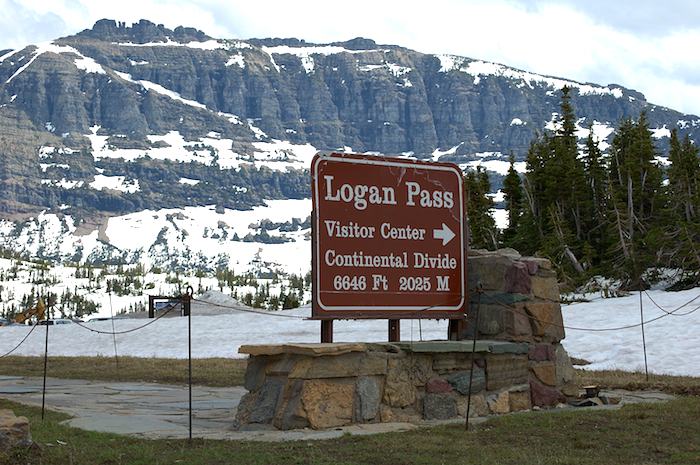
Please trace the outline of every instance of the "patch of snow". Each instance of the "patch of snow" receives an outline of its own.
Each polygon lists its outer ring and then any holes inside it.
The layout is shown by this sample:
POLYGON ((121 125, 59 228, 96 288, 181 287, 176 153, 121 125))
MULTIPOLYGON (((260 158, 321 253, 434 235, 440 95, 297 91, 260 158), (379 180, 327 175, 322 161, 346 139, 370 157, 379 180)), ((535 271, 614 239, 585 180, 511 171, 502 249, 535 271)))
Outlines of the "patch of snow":
POLYGON ((34 49, 31 53, 31 58, 23 65, 19 68, 7 79, 6 84, 11 82, 17 76, 25 70, 40 56, 45 53, 64 54, 71 54, 79 56, 74 61, 74 66, 87 72, 105 74, 104 69, 91 58, 82 55, 79 51, 72 47, 68 46, 58 45, 51 42, 34 45, 34 49))
POLYGON ((0 56, 0 63, 1 63, 16 53, 16 51, 15 50, 11 50, 4 54, 5 55, 0 56))
POLYGON ((700 119, 689 121, 684 120, 680 120, 676 123, 680 128, 681 129, 685 129, 691 127, 696 127, 700 126, 700 119))
POLYGON ((40 181, 42 185, 48 185, 65 189, 73 189, 82 187, 85 183, 83 181, 69 180, 62 178, 61 180, 41 179, 40 181))
POLYGON ((141 85, 145 89, 168 97, 172 99, 193 107, 203 109, 207 109, 206 105, 196 101, 183 98, 180 94, 150 81, 133 79, 130 74, 119 72, 115 72, 118 76, 127 81, 141 85))
POLYGON ((669 166, 672 164, 668 157, 662 156, 655 156, 655 159, 659 165, 660 166, 669 166))
POLYGON ((461 143, 451 148, 444 151, 442 151, 438 148, 435 149, 431 156, 432 161, 438 161, 441 156, 446 155, 451 155, 455 154, 457 150, 463 143, 461 143))
POLYGON ((128 182, 124 176, 107 176, 100 174, 94 176, 95 177, 94 181, 89 184, 90 187, 97 190, 114 190, 129 193, 134 193, 140 191, 139 180, 129 180, 128 182))
POLYGON ((489 211, 495 222, 497 228, 502 230, 508 228, 508 211, 504 209, 498 209, 494 208, 489 211))
POLYGON ((516 126, 514 125, 521 126, 519 125, 524 125, 527 123, 523 122, 520 118, 513 118, 511 122, 510 121, 510 126, 516 126))
POLYGON ((45 172, 50 168, 70 169, 70 166, 66 164, 54 163, 40 163, 40 168, 42 172, 45 172))
POLYGON ((478 60, 473 60, 452 55, 437 55, 441 65, 440 72, 448 72, 454 70, 458 70, 473 76, 475 85, 479 83, 482 76, 497 76, 518 81, 517 86, 534 88, 534 85, 543 85, 559 90, 566 86, 577 89, 580 95, 611 95, 618 99, 624 95, 621 89, 561 79, 519 70, 495 63, 478 60))
POLYGON ((129 59, 129 61, 132 66, 145 65, 150 64, 148 63, 150 62, 141 60, 142 61, 135 61, 131 59, 129 59))
POLYGON ((453 55, 439 54, 441 55, 436 55, 440 62, 441 67, 439 71, 442 72, 448 72, 457 69, 461 68, 462 64, 467 60, 465 58, 453 55))
POLYGON ((56 129, 52 122, 48 121, 50 122, 46 122, 45 125, 46 130, 52 133, 55 132, 55 128, 56 129))
POLYGON ((15 95, 12 95, 10 99, 11 104, 13 102, 14 102, 17 97, 16 93, 15 95))
POLYGON ((488 196, 495 202, 503 202, 505 199, 505 195, 502 190, 499 190, 495 193, 488 194, 488 196))
POLYGON ((255 148, 254 157, 257 165, 262 165, 274 170, 285 171, 289 168, 298 169, 309 168, 313 157, 318 151, 315 147, 310 144, 294 144, 290 142, 273 139, 271 142, 253 142, 255 148))
POLYGON ((201 181, 199 180, 182 177, 181 177, 178 182, 181 184, 184 184, 192 186, 199 184, 201 181))
POLYGON ((106 74, 104 68, 93 59, 89 57, 86 57, 82 55, 74 61, 75 66, 80 69, 88 73, 102 74, 106 74))
POLYGON ((665 137, 670 138, 671 134, 670 130, 665 126, 667 125, 663 125, 663 127, 659 128, 651 129, 652 135, 655 139, 660 139, 665 137))
MULTIPOLYGON (((503 160, 485 160, 481 159, 479 160, 475 160, 465 163, 459 164, 460 169, 466 171, 469 169, 476 169, 477 167, 481 167, 485 170, 495 172, 502 175, 507 175, 510 165, 509 161, 503 160)), ((514 169, 519 173, 526 173, 526 162, 514 162, 514 169)))
POLYGON ((227 49, 228 47, 225 42, 222 42, 217 40, 197 41, 193 41, 186 43, 175 42, 170 37, 164 42, 133 43, 129 42, 115 43, 112 44, 125 47, 183 47, 202 50, 206 50, 227 49))
POLYGON ((250 129, 258 140, 265 139, 263 138, 268 138, 267 134, 255 125, 255 120, 253 119, 247 119, 248 125, 250 129))
POLYGON ((244 58, 242 54, 237 54, 232 56, 231 56, 225 64, 228 67, 233 65, 237 65, 242 69, 246 68, 245 67, 245 62, 244 58))

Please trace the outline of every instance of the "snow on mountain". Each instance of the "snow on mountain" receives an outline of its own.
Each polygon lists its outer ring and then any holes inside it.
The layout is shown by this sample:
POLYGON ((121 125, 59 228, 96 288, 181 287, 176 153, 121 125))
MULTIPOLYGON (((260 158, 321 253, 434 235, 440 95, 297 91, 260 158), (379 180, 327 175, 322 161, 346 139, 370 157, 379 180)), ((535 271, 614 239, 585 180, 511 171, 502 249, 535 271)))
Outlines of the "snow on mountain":
MULTIPOLYGON (((51 257, 63 261, 75 261, 76 252, 81 254, 81 260, 100 260, 108 250, 115 249, 128 262, 140 262, 146 265, 170 266, 175 268, 197 266, 213 269, 217 263, 226 263, 239 272, 253 269, 261 263, 267 263, 270 268, 305 274, 310 268, 311 256, 309 230, 299 227, 281 231, 279 227, 264 232, 270 239, 261 239, 260 223, 266 219, 274 223, 293 223, 294 217, 301 223, 310 215, 311 207, 310 199, 298 200, 268 200, 266 205, 243 211, 216 208, 215 206, 187 207, 180 209, 147 210, 109 218, 101 229, 85 235, 79 232, 74 219, 68 214, 42 213, 18 230, 12 221, 0 220, 0 246, 14 250, 21 250, 35 257, 51 257)), ((121 183, 111 186, 124 189, 136 186, 121 183)), ((103 188, 108 188, 103 176, 100 181, 103 188)))
POLYGON ((621 89, 574 81, 551 77, 525 71, 518 70, 501 64, 451 55, 437 55, 441 64, 440 72, 461 71, 474 77, 474 84, 478 85, 483 77, 495 76, 510 79, 518 82, 517 87, 526 86, 533 89, 535 85, 546 86, 558 91, 566 86, 576 89, 580 95, 610 95, 616 98, 620 98, 624 95, 621 89))

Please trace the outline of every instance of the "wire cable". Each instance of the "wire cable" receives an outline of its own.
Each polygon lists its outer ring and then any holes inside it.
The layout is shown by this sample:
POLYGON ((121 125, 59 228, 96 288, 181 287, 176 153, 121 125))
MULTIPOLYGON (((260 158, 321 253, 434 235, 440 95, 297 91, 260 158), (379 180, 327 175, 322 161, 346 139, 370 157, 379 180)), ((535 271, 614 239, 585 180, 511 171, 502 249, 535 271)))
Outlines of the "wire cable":
POLYGON ((244 313, 250 313, 268 316, 289 318, 296 319, 306 319, 306 317, 297 315, 288 315, 280 314, 269 312, 261 311, 257 310, 240 308, 227 305, 214 303, 194 298, 191 298, 192 301, 216 307, 229 309, 244 313))
MULTIPOLYGON (((537 321, 543 324, 566 329, 571 330, 593 332, 599 332, 616 331, 640 327, 643 324, 648 324, 666 317, 672 315, 672 313, 666 313, 661 315, 639 323, 615 327, 605 328, 589 328, 570 326, 561 324, 551 321, 545 321, 528 314, 528 318, 534 321, 537 321)), ((516 312, 513 308, 493 296, 488 296, 489 299, 489 303, 495 303, 500 306, 515 314, 516 312)), ((700 308, 700 305, 699 305, 687 314, 694 312, 700 308)))
POLYGON ((36 328, 39 325, 33 325, 31 329, 23 339, 12 349, 8 352, 2 355, 0 355, 0 358, 4 358, 10 355, 18 349, 29 337, 36 328))
POLYGON ((171 311, 176 307, 171 307, 160 315, 151 321, 141 326, 127 330, 119 331, 103 331, 94 329, 87 326, 79 322, 74 322, 80 327, 89 331, 100 334, 114 335, 118 335, 125 334, 137 331, 146 327, 154 323, 160 319, 164 317, 171 311))
POLYGON ((696 311, 700 307, 696 307, 692 310, 686 312, 680 313, 675 313, 679 310, 689 305, 696 300, 700 298, 700 294, 684 304, 671 311, 667 310, 662 307, 653 299, 649 293, 645 289, 644 293, 654 305, 660 310, 670 315, 679 316, 685 316, 690 314, 696 311))

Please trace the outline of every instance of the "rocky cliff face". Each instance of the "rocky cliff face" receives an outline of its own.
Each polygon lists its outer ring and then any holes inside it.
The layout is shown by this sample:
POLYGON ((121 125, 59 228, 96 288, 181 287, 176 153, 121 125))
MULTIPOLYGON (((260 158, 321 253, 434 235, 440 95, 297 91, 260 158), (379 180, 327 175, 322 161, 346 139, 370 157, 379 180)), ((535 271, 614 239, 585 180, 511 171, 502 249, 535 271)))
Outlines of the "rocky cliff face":
POLYGON ((120 212, 214 203, 233 208, 246 208, 268 198, 303 198, 309 196, 305 172, 310 152, 342 149, 448 160, 466 164, 500 159, 512 151, 521 160, 533 136, 551 122, 559 104, 559 88, 571 86, 582 135, 590 124, 604 138, 621 118, 635 117, 645 108, 660 139, 675 127, 700 143, 700 118, 650 104, 640 93, 614 85, 602 86, 537 75, 500 65, 462 57, 429 55, 360 38, 340 43, 317 45, 294 39, 214 40, 196 29, 180 27, 173 30, 145 21, 130 25, 102 19, 90 30, 46 44, 0 54, 0 174, 5 188, 0 194, 0 210, 7 216, 66 206, 82 211, 120 212))

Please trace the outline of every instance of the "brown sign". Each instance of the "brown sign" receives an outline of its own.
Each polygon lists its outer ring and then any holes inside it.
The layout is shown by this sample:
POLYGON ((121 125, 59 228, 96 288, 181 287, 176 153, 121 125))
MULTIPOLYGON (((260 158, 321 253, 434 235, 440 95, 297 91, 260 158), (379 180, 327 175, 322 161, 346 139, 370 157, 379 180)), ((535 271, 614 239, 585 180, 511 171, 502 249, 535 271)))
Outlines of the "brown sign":
POLYGON ((329 155, 317 155, 312 162, 312 193, 314 213, 313 290, 313 318, 456 318, 464 314, 466 297, 465 276, 464 218, 462 174, 457 165, 446 163, 432 163, 394 158, 333 153, 329 155))

